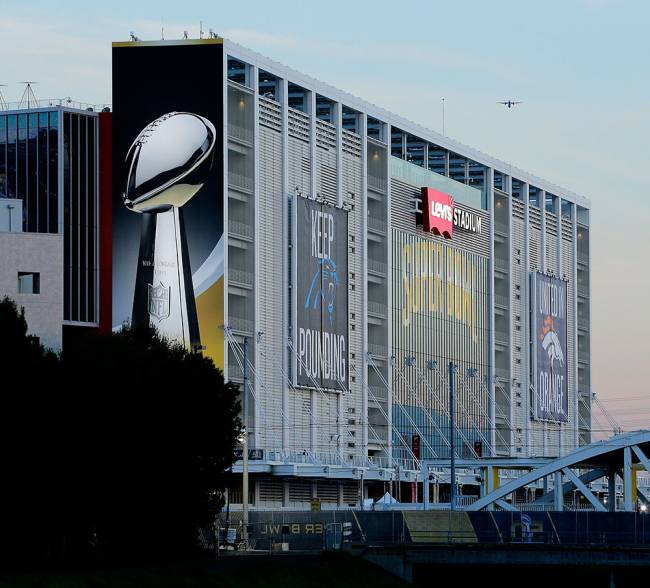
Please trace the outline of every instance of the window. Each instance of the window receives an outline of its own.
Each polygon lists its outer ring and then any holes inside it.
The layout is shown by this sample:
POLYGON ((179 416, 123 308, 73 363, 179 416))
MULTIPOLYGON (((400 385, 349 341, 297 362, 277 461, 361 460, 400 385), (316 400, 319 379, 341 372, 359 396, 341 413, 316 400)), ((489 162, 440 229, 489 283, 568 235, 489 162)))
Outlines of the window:
POLYGON ((428 169, 441 175, 447 175, 447 154, 446 150, 438 146, 429 143, 428 148, 428 169))
POLYGON ((466 183, 467 173, 467 160, 463 157, 459 155, 454 153, 450 153, 449 158, 449 177, 461 183, 466 183))
POLYGON ((360 114, 356 111, 346 106, 342 106, 342 127, 347 130, 355 133, 359 134, 359 124, 360 114))
POLYGON ((493 176, 493 185, 495 189, 504 190, 504 176, 502 173, 495 170, 493 176))
POLYGON ((541 190, 538 188, 533 186, 529 186, 529 201, 530 205, 539 208, 540 206, 540 198, 541 190))
POLYGON ((317 93, 316 100, 316 118, 331 123, 333 122, 334 108, 334 102, 331 100, 317 93))
POLYGON ((40 273, 36 272, 18 272, 18 294, 40 294, 40 273))
POLYGON ((307 105, 307 90, 293 83, 289 82, 288 85, 288 107, 304 112, 308 112, 307 105))
POLYGON ((271 100, 278 101, 279 91, 279 80, 276 76, 259 69, 258 86, 259 95, 271 100))
POLYGON ((384 142, 385 141, 384 134, 384 124, 380 121, 372 117, 368 116, 367 121, 367 135, 372 138, 376 140, 384 142))
POLYGON ((552 194, 547 192, 546 194, 545 192, 545 210, 549 212, 554 213, 556 212, 556 206, 557 198, 556 196, 552 194))
POLYGON ((412 135, 406 135, 406 158, 409 162, 424 168, 425 150, 425 142, 421 139, 412 135))
POLYGON ((401 158, 405 158, 404 139, 405 137, 403 132, 399 129, 395 127, 392 127, 391 132, 391 154, 396 157, 401 158))
POLYGON ((246 64, 234 58, 230 57, 229 56, 227 65, 228 79, 241 85, 247 85, 246 82, 246 64))

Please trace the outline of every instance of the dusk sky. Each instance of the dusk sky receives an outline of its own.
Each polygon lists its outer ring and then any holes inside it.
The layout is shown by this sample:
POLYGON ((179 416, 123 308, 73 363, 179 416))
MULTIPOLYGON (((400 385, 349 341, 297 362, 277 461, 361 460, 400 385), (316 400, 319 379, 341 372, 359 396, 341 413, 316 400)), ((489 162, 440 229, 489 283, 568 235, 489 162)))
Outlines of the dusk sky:
MULTIPOLYGON (((138 1, 84 2, 76 0, 57 2, 3 0, 0 15, 0 82, 6 101, 19 100, 22 90, 21 80, 34 80, 37 98, 66 97, 88 103, 111 103, 111 40, 127 40, 131 30, 144 39, 179 38, 185 31, 198 38, 200 20, 206 33, 210 30, 432 129, 441 131, 441 98, 446 98, 446 135, 592 199, 592 366, 593 390, 625 429, 647 428, 650 421, 650 392, 648 384, 650 322, 648 304, 650 289, 650 190, 645 172, 650 170, 650 78, 648 74, 650 2, 611 0, 429 2, 293 2, 138 1), (511 99, 524 101, 510 110, 496 102, 511 99)), ((610 428, 596 409, 593 429, 610 428)), ((155 96, 140 95, 136 100, 155 100, 155 96)))

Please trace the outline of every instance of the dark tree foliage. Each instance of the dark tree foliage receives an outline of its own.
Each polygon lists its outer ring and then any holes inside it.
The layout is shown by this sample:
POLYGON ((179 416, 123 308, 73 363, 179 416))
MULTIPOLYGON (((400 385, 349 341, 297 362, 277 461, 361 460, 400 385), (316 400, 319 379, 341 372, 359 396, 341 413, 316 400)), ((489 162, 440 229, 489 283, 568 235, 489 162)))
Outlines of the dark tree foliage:
MULTIPOLYGON (((16 457, 9 479, 13 481, 15 508, 9 517, 22 540, 16 543, 0 528, 3 544, 20 557, 30 550, 27 560, 47 563, 65 561, 147 560, 183 555, 196 544, 197 526, 209 524, 220 505, 218 499, 225 484, 224 473, 234 462, 234 449, 239 432, 237 386, 224 381, 222 374, 209 359, 162 340, 150 326, 135 326, 114 334, 90 337, 64 351, 58 365, 54 362, 50 384, 38 387, 16 385, 21 400, 2 418, 14 420, 14 436, 8 449, 16 457)), ((0 323, 1 338, 7 342, 0 323)))

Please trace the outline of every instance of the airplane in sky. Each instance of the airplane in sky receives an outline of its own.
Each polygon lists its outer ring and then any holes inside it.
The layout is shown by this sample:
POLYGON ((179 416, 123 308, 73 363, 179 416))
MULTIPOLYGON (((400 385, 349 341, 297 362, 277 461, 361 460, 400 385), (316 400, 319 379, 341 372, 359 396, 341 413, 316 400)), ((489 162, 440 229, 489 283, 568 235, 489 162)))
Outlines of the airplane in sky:
POLYGON ((517 101, 510 100, 506 101, 502 101, 497 103, 507 106, 509 109, 516 105, 520 104, 523 102, 521 101, 517 101))

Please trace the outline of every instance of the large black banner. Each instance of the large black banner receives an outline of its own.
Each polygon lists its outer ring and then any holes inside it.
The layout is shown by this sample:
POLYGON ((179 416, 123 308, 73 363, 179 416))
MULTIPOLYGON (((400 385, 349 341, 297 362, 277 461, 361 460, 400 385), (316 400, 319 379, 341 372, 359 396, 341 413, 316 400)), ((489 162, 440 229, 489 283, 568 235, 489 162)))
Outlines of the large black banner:
POLYGON ((301 386, 348 390, 348 220, 346 211, 302 197, 296 197, 297 240, 296 245, 297 300, 296 333, 297 350, 296 383, 301 386))
POLYGON ((224 323, 223 154, 223 104, 222 47, 220 39, 114 43, 113 48, 113 281, 112 316, 114 329, 128 322, 149 322, 162 335, 189 348, 200 349, 220 367, 224 365, 223 333, 218 327, 224 323))
POLYGON ((532 322, 533 330, 532 337, 535 385, 535 409, 534 414, 537 419, 564 422, 568 422, 568 379, 567 356, 567 282, 555 277, 538 272, 532 275, 532 322))

